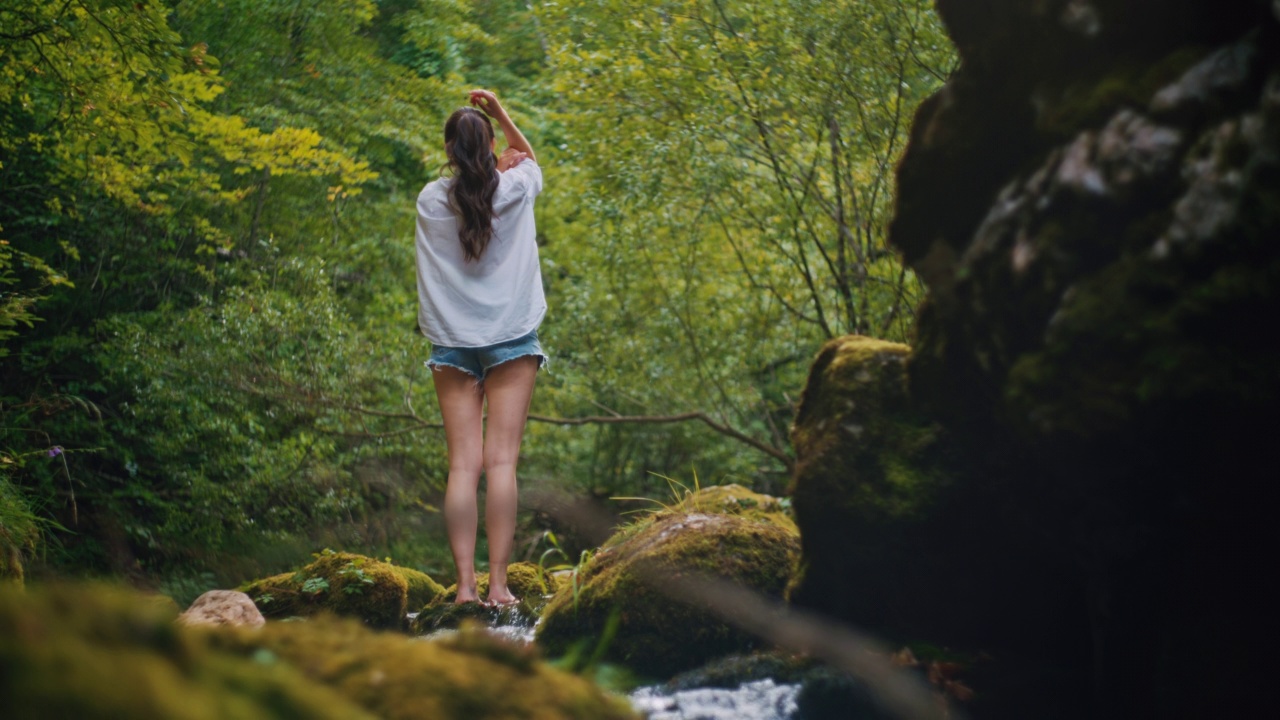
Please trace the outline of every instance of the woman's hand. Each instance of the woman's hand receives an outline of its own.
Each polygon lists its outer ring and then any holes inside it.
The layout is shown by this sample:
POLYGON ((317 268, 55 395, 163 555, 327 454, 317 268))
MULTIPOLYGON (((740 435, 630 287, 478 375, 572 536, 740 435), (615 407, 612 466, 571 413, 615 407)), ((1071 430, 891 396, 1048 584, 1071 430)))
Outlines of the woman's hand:
POLYGON ((504 172, 515 166, 528 157, 528 154, 524 152, 508 146, 502 153, 498 159, 497 164, 497 171, 504 172))
POLYGON ((471 104, 495 119, 502 120, 507 116, 505 110, 501 105, 496 95, 492 91, 480 89, 476 89, 469 92, 469 100, 471 104))
POLYGON ((492 91, 481 89, 469 91, 469 100, 471 104, 487 114, 497 121, 507 141, 509 148, 522 153, 522 157, 513 160, 504 166, 500 162, 498 170, 502 171, 514 166, 525 157, 536 162, 536 157, 532 148, 511 119, 508 114, 492 91))

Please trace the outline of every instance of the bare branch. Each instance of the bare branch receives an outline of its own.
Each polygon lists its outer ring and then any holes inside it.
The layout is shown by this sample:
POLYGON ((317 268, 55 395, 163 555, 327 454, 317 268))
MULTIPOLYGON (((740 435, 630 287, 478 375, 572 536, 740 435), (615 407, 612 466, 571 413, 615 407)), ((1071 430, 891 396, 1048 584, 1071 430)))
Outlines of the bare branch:
POLYGON ((763 442, 714 419, 701 410, 671 415, 624 416, 589 416, 568 418, 529 414, 528 419, 533 421, 566 426, 596 424, 663 424, 693 421, 700 421, 715 431, 752 447, 782 462, 790 472, 795 462, 788 453, 783 450, 763 442))

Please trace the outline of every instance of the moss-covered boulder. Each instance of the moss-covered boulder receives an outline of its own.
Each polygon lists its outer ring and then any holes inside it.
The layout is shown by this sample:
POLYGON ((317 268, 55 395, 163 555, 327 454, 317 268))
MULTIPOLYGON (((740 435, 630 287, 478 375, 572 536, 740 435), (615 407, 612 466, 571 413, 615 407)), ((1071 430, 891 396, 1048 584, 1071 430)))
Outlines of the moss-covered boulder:
POLYGON ((0 587, 0 716, 18 718, 230 718, 365 719, 465 718, 469 720, 597 718, 622 720, 636 717, 624 699, 612 697, 583 678, 554 670, 538 659, 534 649, 465 631, 444 642, 421 642, 396 633, 375 633, 357 621, 324 615, 307 622, 269 623, 263 628, 193 628, 174 623, 175 613, 139 594, 117 588, 73 585, 20 592, 0 587))
POLYGON ((957 593, 979 571, 964 559, 975 554, 972 544, 957 549, 947 536, 961 527, 977 498, 968 499, 969 487, 956 488, 956 468, 947 464, 948 456, 940 428, 911 405, 906 370, 910 347, 864 336, 847 336, 827 342, 814 361, 791 433, 797 459, 791 499, 801 531, 802 558, 788 593, 792 602, 834 617, 855 620, 860 625, 902 641, 932 638, 949 631, 957 614, 974 611, 957 593))
POLYGON ((603 657, 651 677, 667 677, 723 655, 752 649, 758 641, 707 612, 679 600, 662 583, 663 578, 706 575, 726 579, 771 597, 781 597, 799 552, 797 535, 773 524, 734 515, 667 512, 641 524, 639 531, 624 528, 581 568, 577 584, 559 592, 544 611, 536 639, 551 655, 562 655, 579 646, 590 652, 604 639, 603 657), (605 638, 610 617, 617 613, 617 628, 605 638))
POLYGON ((294 571, 251 582, 242 587, 267 618, 281 618, 312 615, 322 611, 358 618, 375 628, 403 628, 411 597, 417 603, 430 601, 445 591, 426 574, 359 555, 325 550, 313 562, 294 571))
POLYGON ((153 719, 260 718, 375 718, 331 689, 315 684, 293 668, 262 655, 256 659, 238 651, 211 645, 207 636, 174 623, 177 610, 125 589, 94 585, 68 585, 19 591, 0 586, 0 716, 7 718, 124 718, 153 719))
MULTIPOLYGON (((508 566, 508 589, 521 601, 513 608, 492 608, 476 603, 456 604, 457 583, 445 589, 429 602, 422 606, 412 624, 412 631, 421 634, 437 630, 457 628, 465 621, 472 620, 492 625, 500 622, 510 624, 532 623, 539 616, 551 597, 569 582, 564 573, 548 573, 536 564, 528 562, 517 562, 508 566)), ((487 597, 489 586, 489 573, 478 573, 477 578, 477 596, 482 599, 487 597)))
POLYGON ((393 570, 406 581, 406 603, 408 608, 420 607, 445 594, 445 588, 426 573, 410 568, 392 565, 393 570))
MULTIPOLYGON (((942 90, 920 106, 902 162, 890 239, 927 287, 908 366, 911 403, 944 428, 967 468, 962 496, 975 497, 972 526, 951 525, 951 548, 969 548, 976 575, 936 585, 935 595, 990 599, 982 614, 950 616, 948 634, 975 633, 1021 691, 989 684, 979 703, 1009 702, 973 710, 985 717, 1255 716, 1270 710, 1250 703, 1276 667, 1269 643, 1246 640, 1270 622, 1280 595, 1257 587, 1254 562, 1275 548, 1271 507, 1265 502, 1280 395, 1280 336, 1271 330, 1280 309, 1280 14, 1274 1, 939 0, 938 9, 963 59, 942 90)), ((906 602, 897 610, 902 624, 922 622, 922 604, 906 602)), ((973 610, 982 604, 961 599, 955 606, 973 610)))
POLYGON ((773 524, 785 530, 798 533, 798 529, 789 512, 787 501, 779 498, 752 491, 738 484, 702 487, 690 494, 673 508, 676 512, 693 513, 706 513, 736 515, 755 521, 773 524))
POLYGON ((315 683, 334 689, 375 716, 388 719, 455 718, 470 720, 525 718, 548 720, 574 719, 629 720, 637 716, 625 699, 608 695, 586 679, 553 669, 541 660, 533 646, 506 641, 480 629, 464 629, 444 640, 421 642, 396 633, 377 633, 354 621, 323 617, 304 623, 270 623, 258 632, 237 631, 215 635, 215 642, 247 658, 269 657, 297 669, 315 683))

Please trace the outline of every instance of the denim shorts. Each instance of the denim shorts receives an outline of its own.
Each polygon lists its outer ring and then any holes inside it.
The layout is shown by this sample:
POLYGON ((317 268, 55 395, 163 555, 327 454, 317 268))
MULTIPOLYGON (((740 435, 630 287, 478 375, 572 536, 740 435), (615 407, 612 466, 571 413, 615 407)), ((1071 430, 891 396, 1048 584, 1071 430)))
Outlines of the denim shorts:
POLYGON ((443 366, 452 367, 466 372, 481 382, 492 368, 503 363, 526 356, 538 357, 538 366, 540 370, 549 361, 549 357, 541 347, 536 329, 521 337, 488 346, 472 348, 459 348, 437 345, 433 347, 430 357, 425 364, 434 371, 443 366))

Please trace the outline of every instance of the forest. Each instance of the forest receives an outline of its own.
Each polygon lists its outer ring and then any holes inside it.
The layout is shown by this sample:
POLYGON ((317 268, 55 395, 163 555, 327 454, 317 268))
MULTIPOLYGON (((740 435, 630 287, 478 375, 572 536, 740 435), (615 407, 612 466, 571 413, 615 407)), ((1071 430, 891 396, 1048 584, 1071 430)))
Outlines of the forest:
POLYGON ((1280 302, 1280 5, 1270 0, 660 0, 0 0, 0 714, 17 717, 598 718, 698 719, 1252 717, 1275 706, 1265 691, 1279 670, 1266 628, 1280 596, 1258 578, 1274 539, 1265 495, 1280 402, 1280 341, 1269 331, 1280 302), (549 310, 538 332, 551 361, 539 374, 519 459, 520 508, 509 580, 521 602, 505 610, 461 601, 442 513, 449 462, 415 287, 415 205, 424 185, 448 172, 442 126, 476 88, 495 92, 534 148, 546 182, 536 205, 536 238, 549 310), (207 590, 231 598, 212 628, 198 628, 207 590))
POLYGON ((430 344, 416 332, 412 244, 414 198, 443 165, 442 122, 474 86, 494 89, 514 109, 547 169, 537 222, 550 309, 542 334, 554 360, 540 381, 522 459, 522 482, 601 496, 666 496, 668 478, 782 491, 794 458, 786 433, 809 361, 823 341, 851 331, 904 340, 921 289, 884 242, 893 172, 914 106, 947 76, 955 56, 925 2, 674 3, 640 11, 624 2, 299 1, 6 3, 4 10, 3 160, 0 442, 4 549, 54 573, 124 575, 149 584, 198 586, 276 554, 330 543, 443 571, 442 535, 429 529, 445 476, 443 436, 425 361, 430 344))

